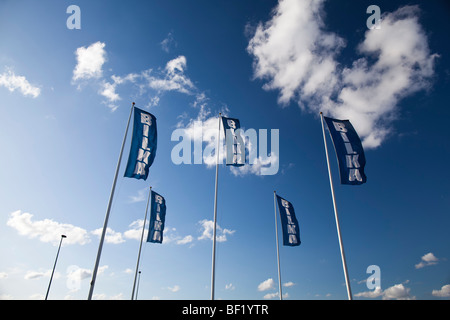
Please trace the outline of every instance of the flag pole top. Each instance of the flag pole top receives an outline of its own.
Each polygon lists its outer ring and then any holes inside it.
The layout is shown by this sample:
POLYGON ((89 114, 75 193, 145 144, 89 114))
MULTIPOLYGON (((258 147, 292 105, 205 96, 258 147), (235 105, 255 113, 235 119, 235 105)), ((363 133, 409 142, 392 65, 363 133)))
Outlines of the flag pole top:
POLYGON ((135 104, 135 102, 132 102, 133 107, 135 104))
POLYGON ((322 115, 324 113, 321 112, 318 114, 322 115))

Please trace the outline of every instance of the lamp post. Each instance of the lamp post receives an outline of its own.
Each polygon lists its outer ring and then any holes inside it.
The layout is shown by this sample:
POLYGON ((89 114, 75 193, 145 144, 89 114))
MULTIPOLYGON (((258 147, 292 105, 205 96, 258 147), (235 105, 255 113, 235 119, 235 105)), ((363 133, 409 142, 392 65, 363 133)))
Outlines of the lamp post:
POLYGON ((53 276, 55 269, 59 254, 63 238, 66 238, 66 235, 61 235, 61 239, 59 245, 59 246, 56 257, 52 273, 51 275, 49 284, 46 295, 45 300, 47 300, 51 284, 53 276))

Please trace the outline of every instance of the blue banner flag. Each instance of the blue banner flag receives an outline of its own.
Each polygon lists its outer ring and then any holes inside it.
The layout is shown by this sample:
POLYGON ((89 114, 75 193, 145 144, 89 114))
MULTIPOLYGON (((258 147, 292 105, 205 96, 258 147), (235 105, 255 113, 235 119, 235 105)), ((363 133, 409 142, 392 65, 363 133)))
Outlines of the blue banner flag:
POLYGON ((298 222, 296 218, 294 208, 290 202, 277 195, 276 195, 280 216, 282 226, 283 236, 283 245, 288 246, 299 246, 301 242, 300 239, 300 232, 298 222))
POLYGON ((157 132, 156 117, 149 113, 138 108, 134 107, 134 118, 133 133, 129 156, 127 165, 124 176, 130 178, 142 179, 146 180, 148 175, 148 170, 155 158, 157 146, 157 132))
POLYGON ((340 120, 324 117, 332 139, 338 160, 340 174, 341 184, 358 185, 365 183, 367 179, 364 170, 366 161, 362 144, 358 135, 349 120, 340 120))
POLYGON ((242 136, 240 127, 240 123, 238 119, 222 117, 223 128, 224 128, 227 154, 226 159, 226 164, 239 167, 245 165, 245 144, 242 136))
POLYGON ((165 223, 166 207, 165 199, 157 193, 151 190, 151 213, 150 218, 149 229, 147 238, 147 242, 158 243, 162 243, 163 239, 163 232, 165 223))

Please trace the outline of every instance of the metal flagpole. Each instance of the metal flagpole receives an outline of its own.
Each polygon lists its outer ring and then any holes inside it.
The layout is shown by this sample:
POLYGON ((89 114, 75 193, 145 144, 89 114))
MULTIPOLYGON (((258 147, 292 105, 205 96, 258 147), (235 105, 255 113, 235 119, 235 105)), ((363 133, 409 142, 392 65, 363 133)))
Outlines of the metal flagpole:
POLYGON ((150 188, 147 204, 146 206, 144 222, 142 230, 140 243, 139 250, 136 267, 134 281, 132 292, 131 300, 135 299, 134 298, 134 294, 136 286, 136 281, 138 273, 139 265, 140 258, 142 245, 146 222, 148 209, 151 196, 152 188, 151 186, 150 188))
POLYGON ((342 262, 345 278, 347 291, 349 300, 352 300, 352 295, 349 280, 346 262, 343 244, 341 236, 337 208, 335 198, 334 188, 333 183, 330 165, 327 145, 324 126, 324 121, 322 112, 320 112, 323 136, 327 162, 329 177, 331 191, 334 210, 337 230, 341 255, 342 262))
POLYGON ((66 238, 66 235, 61 235, 61 237, 57 253, 53 269, 50 279, 50 280, 46 295, 45 300, 47 300, 51 284, 55 269, 59 254, 63 238, 66 238))
POLYGON ((139 287, 141 272, 140 270, 139 272, 138 280, 137 284, 136 293, 135 300, 137 300, 138 295, 139 287))
POLYGON ((97 273, 101 254, 104 240, 106 232, 112 203, 116 185, 118 175, 120 167, 121 160, 126 139, 130 121, 131 117, 135 104, 133 101, 127 124, 125 134, 123 140, 119 157, 114 178, 112 187, 109 201, 105 217, 103 229, 99 245, 95 266, 93 271, 92 278, 90 285, 90 289, 88 297, 88 300, 91 300, 92 298, 97 273))
POLYGON ((218 175, 219 163, 220 137, 220 133, 221 113, 219 113, 219 128, 217 142, 217 146, 216 150, 217 154, 216 173, 215 178, 215 189, 214 212, 214 216, 213 239, 212 260, 211 293, 211 300, 214 300, 215 282, 215 262, 216 240, 216 228, 217 208, 218 186, 218 175))
POLYGON ((275 222, 276 238, 277 254, 278 272, 279 292, 279 297, 281 301, 282 299, 282 291, 281 278, 280 263, 279 248, 278 235, 277 218, 276 207, 277 209, 276 198, 276 191, 274 191, 274 204, 275 222))

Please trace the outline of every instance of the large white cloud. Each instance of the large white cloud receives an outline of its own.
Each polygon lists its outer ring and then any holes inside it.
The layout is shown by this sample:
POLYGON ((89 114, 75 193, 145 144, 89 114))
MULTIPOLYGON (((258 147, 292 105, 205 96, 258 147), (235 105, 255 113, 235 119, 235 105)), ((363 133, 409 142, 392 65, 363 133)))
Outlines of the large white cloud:
POLYGON ((327 31, 324 20, 323 0, 280 0, 270 20, 264 24, 259 23, 247 49, 254 59, 254 78, 266 80, 263 89, 279 91, 279 103, 285 105, 294 100, 303 109, 317 114, 321 111, 330 116, 343 119, 350 119, 363 140, 364 147, 378 147, 391 131, 391 123, 395 116, 397 106, 401 99, 418 91, 429 87, 434 71, 434 61, 438 55, 430 53, 426 35, 418 20, 420 11, 418 6, 405 6, 392 13, 386 13, 383 17, 380 29, 367 30, 364 39, 355 51, 360 57, 350 66, 341 66, 337 59, 346 41, 334 33, 327 31))
POLYGON ((62 233, 68 237, 63 242, 63 244, 78 244, 83 245, 89 243, 90 241, 88 233, 85 229, 68 224, 61 223, 48 219, 33 221, 33 215, 29 213, 23 213, 19 210, 11 213, 7 223, 7 225, 17 230, 20 235, 28 236, 30 238, 38 238, 40 241, 48 243, 49 242, 55 245, 59 243, 62 233))
POLYGON ((105 49, 105 43, 98 41, 86 47, 81 47, 77 48, 76 53, 77 64, 73 72, 73 81, 84 79, 98 78, 102 77, 103 73, 102 67, 106 60, 107 55, 105 49))

